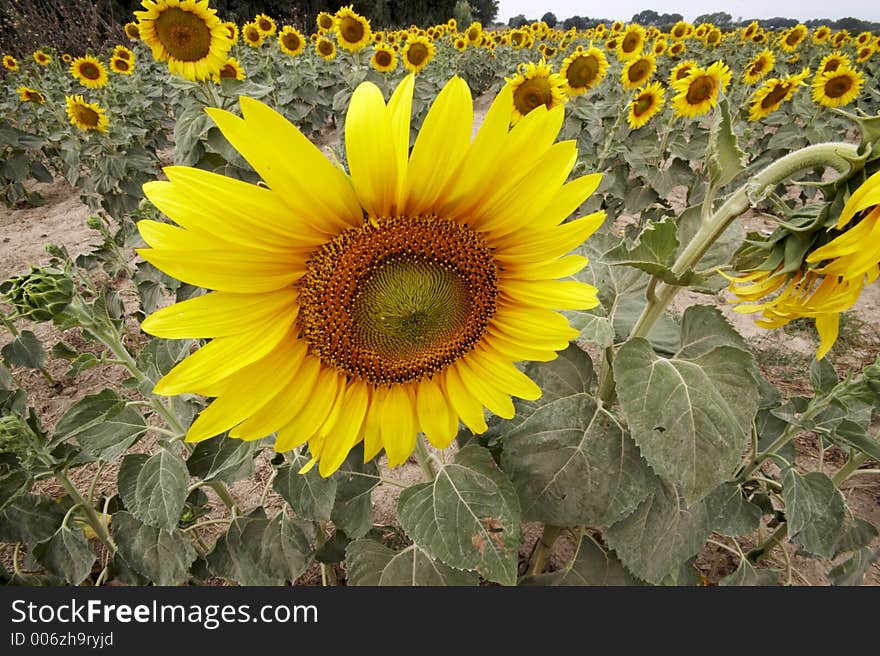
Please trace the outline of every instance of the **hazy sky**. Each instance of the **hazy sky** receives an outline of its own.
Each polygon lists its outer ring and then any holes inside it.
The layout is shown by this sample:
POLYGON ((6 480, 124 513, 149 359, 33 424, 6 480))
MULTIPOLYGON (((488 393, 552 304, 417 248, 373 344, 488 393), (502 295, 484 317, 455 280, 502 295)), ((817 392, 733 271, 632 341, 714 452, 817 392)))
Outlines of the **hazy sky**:
POLYGON ((726 10, 734 18, 767 18, 781 16, 804 20, 812 18, 840 18, 848 16, 875 21, 880 20, 880 3, 875 0, 836 0, 832 2, 816 0, 615 0, 611 2, 587 2, 583 0, 542 0, 538 2, 526 0, 500 0, 498 19, 505 24, 510 17, 523 13, 527 18, 538 18, 548 11, 552 12, 561 20, 572 15, 628 20, 635 14, 648 8, 661 13, 681 13, 686 20, 692 20, 698 15, 726 10))

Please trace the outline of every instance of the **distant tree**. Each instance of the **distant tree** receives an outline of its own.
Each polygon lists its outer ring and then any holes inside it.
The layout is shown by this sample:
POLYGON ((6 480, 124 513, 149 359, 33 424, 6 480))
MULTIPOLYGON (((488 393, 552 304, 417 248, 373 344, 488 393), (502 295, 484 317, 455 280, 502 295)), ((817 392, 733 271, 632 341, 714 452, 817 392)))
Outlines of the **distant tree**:
POLYGON ((518 15, 511 17, 508 22, 508 26, 511 28, 519 28, 523 26, 528 24, 530 21, 526 18, 524 14, 518 14, 518 15))
POLYGON ((453 16, 456 20, 460 30, 465 30, 474 20, 471 4, 466 0, 458 0, 453 11, 453 16))
POLYGON ((721 11, 723 12, 716 12, 697 16, 694 22, 697 24, 704 23, 711 23, 717 26, 724 26, 729 25, 732 21, 732 17, 729 13, 721 11))
POLYGON ((573 16, 563 20, 563 28, 567 30, 574 28, 578 30, 586 30, 589 26, 589 18, 578 16, 573 16))
POLYGON ((557 16, 552 12, 548 11, 541 17, 541 21, 542 21, 551 27, 555 27, 558 21, 557 16))
POLYGON ((631 22, 640 24, 641 25, 656 25, 660 16, 656 11, 648 9, 649 10, 644 10, 638 13, 633 16, 631 22))
POLYGON ((499 9, 499 4, 498 0, 470 0, 470 2, 475 20, 479 21, 484 25, 492 24, 496 20, 499 9))

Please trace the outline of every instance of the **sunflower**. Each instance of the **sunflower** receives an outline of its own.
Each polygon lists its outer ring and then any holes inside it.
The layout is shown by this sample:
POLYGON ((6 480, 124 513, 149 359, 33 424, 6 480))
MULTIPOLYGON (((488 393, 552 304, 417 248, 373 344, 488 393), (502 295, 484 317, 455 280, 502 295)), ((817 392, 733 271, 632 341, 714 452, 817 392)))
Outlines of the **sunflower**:
POLYGON ((851 67, 852 64, 849 56, 843 53, 835 52, 824 57, 821 61, 818 67, 817 74, 821 74, 835 71, 841 67, 851 67))
POLYGON ((801 73, 793 76, 789 75, 784 78, 770 78, 752 95, 749 116, 749 121, 757 121, 769 115, 779 109, 783 102, 791 100, 799 86, 803 84, 809 73, 809 69, 804 69, 801 73))
POLYGON ((112 56, 110 59, 110 70, 119 74, 131 75, 133 71, 133 67, 132 62, 124 58, 116 56, 112 56))
POLYGON ((862 63, 868 60, 874 55, 875 49, 873 44, 869 44, 860 48, 858 51, 856 61, 858 63, 862 63))
POLYGON ((678 57, 686 51, 686 44, 682 41, 676 41, 671 45, 667 51, 669 56, 674 59, 678 57))
POLYGON ((38 90, 23 86, 17 88, 20 102, 32 102, 38 104, 45 104, 45 96, 38 90))
POLYGON ((676 93, 672 101, 677 116, 696 117, 706 113, 716 106, 719 92, 725 90, 731 79, 730 69, 722 62, 715 62, 705 69, 698 67, 693 68, 685 78, 675 81, 672 85, 676 93))
POLYGON ((140 33, 138 25, 136 22, 130 22, 125 24, 124 31, 127 37, 132 40, 140 40, 140 33))
POLYGON ((315 50, 317 54, 327 61, 329 61, 335 58, 337 53, 336 47, 334 42, 324 37, 319 37, 315 44, 315 50))
POLYGON ((751 40, 754 35, 759 29, 759 24, 753 20, 741 33, 740 37, 741 41, 745 42, 751 40))
POLYGON ((69 54, 65 53, 61 55, 61 59, 63 63, 69 64, 73 61, 73 57, 69 54))
POLYGON ((464 37, 460 36, 454 40, 453 45, 456 50, 460 52, 464 52, 467 48, 468 42, 464 37))
POLYGON ((637 57, 641 54, 646 38, 646 32, 644 28, 637 24, 630 24, 619 40, 616 47, 616 52, 619 59, 624 61, 632 58, 637 57))
POLYGON ((609 39, 605 43, 605 49, 609 52, 616 52, 618 44, 619 37, 614 37, 609 39))
POLYGON ((585 50, 579 45, 573 53, 562 62, 560 75, 565 81, 565 94, 570 97, 582 94, 597 86, 605 77, 608 66, 607 59, 602 51, 592 46, 585 50))
POLYGON ((243 41, 251 47, 256 48, 261 47, 265 39, 265 35, 261 32, 255 23, 250 22, 243 24, 241 33, 243 41))
POLYGON ((460 418, 473 433, 485 432, 484 407, 502 418, 514 417, 513 396, 536 400, 542 391, 514 365, 525 359, 550 360, 578 334, 556 310, 597 306, 595 287, 563 279, 585 266, 585 258, 566 255, 602 224, 603 212, 562 223, 597 187, 600 175, 586 175, 563 185, 577 158, 575 141, 551 145, 561 125, 562 110, 536 112, 519 127, 508 130, 514 100, 509 86, 500 92, 471 144, 472 102, 468 84, 454 76, 432 104, 410 155, 409 144, 413 75, 408 75, 386 104, 378 87, 364 82, 354 91, 346 117, 345 144, 350 175, 333 164, 290 123, 257 100, 241 97, 243 119, 217 108, 207 110, 225 136, 265 180, 261 187, 194 168, 168 167, 168 180, 145 184, 146 197, 182 227, 145 220, 138 227, 149 247, 139 254, 167 274, 216 291, 160 310, 142 322, 145 332, 166 338, 201 337, 212 340, 161 378, 154 389, 159 394, 201 393, 215 398, 191 426, 185 439, 194 443, 228 431, 233 438, 255 440, 275 433, 275 450, 283 453, 307 443, 311 459, 301 472, 317 465, 321 475, 330 476, 360 441, 367 461, 384 449, 390 466, 400 466, 413 452, 419 431, 437 448, 446 448, 457 435, 460 418))
POLYGON ((650 78, 656 69, 656 60, 653 55, 645 55, 629 59, 624 66, 621 75, 621 81, 624 89, 634 89, 644 85, 650 78))
POLYGON ((812 36, 812 40, 815 45, 820 45, 828 41, 831 35, 831 29, 827 26, 823 25, 815 29, 812 36))
POLYGON ((614 33, 618 33, 624 30, 625 24, 621 21, 616 21, 612 23, 610 31, 614 33))
POLYGON ((746 84, 755 84, 768 74, 773 68, 775 64, 775 57, 771 50, 765 49, 757 55, 747 64, 742 76, 742 81, 746 84))
POLYGON ((652 47, 652 54, 658 57, 662 55, 666 52, 668 45, 665 39, 660 38, 655 41, 652 47))
POLYGON ((359 51, 371 42, 371 29, 369 20, 353 11, 352 6, 340 8, 335 16, 335 28, 337 35, 337 41, 340 47, 352 52, 359 51))
POLYGON ((866 31, 859 34, 855 39, 857 46, 861 47, 867 45, 873 41, 874 37, 871 32, 866 31))
POLYGON ((90 103, 86 102, 82 95, 65 96, 66 112, 72 125, 84 131, 92 131, 107 132, 108 128, 108 121, 105 110, 96 103, 90 103))
POLYGON ((674 24, 670 32, 672 37, 677 40, 682 40, 686 38, 691 34, 693 27, 688 23, 680 20, 674 24))
POLYGON ((767 43, 768 38, 767 33, 762 30, 755 34, 752 38, 752 42, 756 44, 763 44, 767 43))
POLYGON ((238 42, 239 35, 239 31, 238 27, 235 22, 229 21, 223 23, 227 31, 227 35, 231 43, 234 45, 238 42))
POLYGON ((41 66, 46 66, 51 63, 52 57, 47 53, 41 50, 38 50, 33 53, 33 58, 36 63, 41 66))
POLYGON ((74 59, 71 63, 69 68, 70 74, 80 82, 83 86, 94 89, 104 87, 108 81, 108 74, 106 69, 102 63, 97 59, 89 55, 74 59))
POLYGON ((264 37, 270 37, 276 34, 277 27, 275 21, 266 14, 261 13, 256 15, 252 22, 264 37))
POLYGON ((722 34, 720 30, 716 27, 711 27, 707 32, 704 38, 704 43, 708 46, 713 47, 717 47, 721 43, 722 39, 722 34))
POLYGON ((848 30, 841 30, 832 34, 831 40, 834 47, 838 49, 844 45, 850 40, 850 36, 848 30))
POLYGON ((693 35, 696 39, 700 40, 704 39, 705 36, 709 28, 708 24, 702 23, 693 30, 693 35))
POLYGON ((783 32, 779 39, 779 46, 786 52, 792 53, 796 51, 799 46, 807 36, 808 31, 805 25, 799 24, 783 32))
POLYGON ((230 79, 240 81, 245 79, 246 75, 243 67, 237 58, 229 57, 217 75, 215 76, 214 81, 218 83, 223 79, 230 79))
POLYGON ((410 36, 407 40, 406 44, 403 48, 401 55, 404 66, 413 73, 417 73, 424 69, 433 58, 436 51, 434 43, 423 36, 410 36))
POLYGON ((322 34, 327 32, 334 28, 335 22, 334 16, 327 12, 321 11, 316 17, 316 23, 319 30, 322 34))
POLYGON ((475 21, 465 30, 464 35, 468 42, 472 44, 478 44, 482 35, 482 27, 481 23, 475 21))
POLYGON ((636 94, 629 106, 627 120, 630 128, 634 130, 642 127, 654 116, 662 109, 665 101, 665 92, 661 84, 655 81, 637 90, 636 94))
POLYGON ((857 69, 847 66, 842 66, 831 72, 827 72, 816 75, 812 84, 812 100, 818 104, 827 107, 838 107, 847 105, 857 98, 864 83, 864 77, 857 69))
POLYGON ((4 68, 14 72, 19 70, 19 65, 17 61, 14 56, 8 55, 4 55, 2 59, 2 63, 4 68))
POLYGON ((305 41, 302 33, 292 26, 285 26, 279 34, 278 39, 279 46, 282 52, 292 57, 299 55, 305 49, 305 41))
POLYGON ((697 62, 693 60, 684 60, 673 67, 669 76, 669 84, 671 85, 680 80, 682 80, 688 76, 691 72, 699 67, 697 62))
POLYGON ((122 45, 118 45, 114 47, 112 55, 114 57, 127 60, 128 61, 134 61, 134 55, 133 51, 126 47, 122 45))
POLYGON ((196 81, 209 79, 218 72, 225 62, 232 44, 227 27, 208 6, 208 0, 143 0, 142 5, 147 10, 134 12, 138 19, 141 38, 151 48, 154 59, 167 62, 170 72, 185 79, 196 81))
POLYGON ((395 70, 398 64, 397 56, 393 48, 386 44, 377 44, 371 57, 370 62, 371 66, 378 71, 385 73, 395 70))
POLYGON ((521 64, 519 69, 515 76, 506 80, 512 88, 513 100, 513 109, 511 121, 514 124, 538 107, 543 106, 549 110, 563 105, 568 101, 565 92, 565 79, 560 75, 552 72, 552 68, 542 60, 538 63, 521 64))

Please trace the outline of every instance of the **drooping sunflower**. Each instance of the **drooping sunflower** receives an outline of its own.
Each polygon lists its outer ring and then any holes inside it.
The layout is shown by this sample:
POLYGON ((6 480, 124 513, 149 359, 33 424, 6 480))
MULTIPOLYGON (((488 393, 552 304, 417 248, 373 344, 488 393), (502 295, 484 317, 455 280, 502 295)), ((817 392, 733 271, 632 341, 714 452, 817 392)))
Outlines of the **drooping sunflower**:
POLYGON ((46 66, 51 63, 52 57, 47 53, 41 50, 36 50, 33 54, 34 61, 41 66, 46 66))
POLYGON ((335 43, 331 40, 324 37, 319 37, 315 44, 315 52, 326 61, 330 61, 336 57, 337 52, 335 43))
POLYGON ((278 39, 279 46, 282 52, 292 57, 299 55, 305 49, 305 40, 301 32, 292 26, 285 26, 279 34, 278 39))
POLYGON ((624 89, 634 89, 644 85, 651 77, 656 69, 656 58, 652 55, 643 55, 628 60, 624 66, 621 73, 621 82, 624 89))
POLYGON ((864 75, 854 68, 847 66, 841 66, 834 71, 817 74, 812 82, 812 100, 818 104, 827 107, 838 107, 847 105, 857 98, 864 83, 864 75))
POLYGON ((214 81, 218 83, 223 79, 230 79, 239 81, 244 80, 246 76, 244 68, 237 58, 229 57, 217 75, 215 76, 214 81))
POLYGON ((38 104, 45 104, 45 96, 38 90, 23 86, 17 88, 20 102, 32 102, 38 104))
POLYGON ((104 65, 96 58, 89 55, 77 58, 72 61, 69 68, 70 74, 76 79, 85 87, 94 89, 104 87, 108 81, 108 74, 104 65))
POLYGON ((276 34, 277 28, 275 20, 265 14, 261 13, 256 15, 252 22, 265 37, 270 37, 276 34))
POLYGON ((134 68, 130 60, 116 56, 112 56, 109 62, 111 71, 115 73, 127 75, 131 75, 134 68))
POLYGON ((670 73, 669 80, 670 85, 687 77, 695 69, 699 68, 698 63, 694 60, 684 60, 673 67, 670 73))
POLYGON ((232 45, 227 27, 216 15, 216 11, 208 7, 208 0, 142 0, 145 11, 136 11, 141 39, 151 48, 154 59, 167 62, 171 74, 190 80, 196 81, 209 79, 216 74, 225 62, 232 45))
POLYGON ((597 86, 605 77, 608 67, 608 62, 603 52, 592 45, 586 50, 579 45, 572 54, 563 61, 560 71, 560 75, 565 81, 565 94, 570 97, 582 94, 597 86))
POLYGON ((511 88, 501 90, 471 144, 472 101, 466 82, 454 76, 433 103, 410 154, 408 140, 414 75, 408 75, 386 104, 378 87, 365 82, 355 90, 346 116, 345 141, 350 178, 280 115, 258 101, 241 97, 243 119, 219 109, 208 110, 222 132, 263 178, 263 187, 197 169, 170 166, 167 179, 146 184, 147 198, 181 226, 141 220, 138 227, 149 247, 139 253, 167 274, 215 291, 155 312, 141 325, 146 332, 168 338, 191 336, 212 340, 169 372, 156 384, 156 394, 200 393, 215 398, 191 426, 185 439, 195 443, 226 431, 234 438, 252 440, 275 434, 275 449, 283 453, 307 443, 311 460, 323 477, 332 474, 360 441, 367 461, 384 449, 391 467, 407 461, 420 431, 438 448, 446 448, 456 436, 460 418, 475 434, 485 432, 484 407, 505 419, 515 415, 511 395, 536 400, 542 391, 513 365, 525 359, 550 360, 578 334, 556 310, 597 306, 594 287, 564 279, 587 264, 583 257, 566 255, 601 225, 602 213, 562 223, 597 187, 600 175, 586 175, 564 184, 577 158, 575 142, 552 143, 562 123, 562 109, 537 111, 510 131, 511 88))
POLYGON ((755 323, 766 328, 778 328, 795 319, 805 317, 814 319, 820 340, 816 358, 823 359, 838 338, 840 314, 849 309, 856 303, 864 287, 876 281, 880 270, 880 171, 863 182, 845 204, 836 226, 823 238, 825 243, 808 254, 801 268, 793 274, 784 274, 780 268, 773 271, 756 271, 741 277, 731 278, 730 290, 742 304, 734 309, 740 313, 762 313, 762 318, 755 323), (855 217, 856 224, 848 226, 855 217))
POLYGON ((511 122, 515 124, 535 109, 542 106, 551 109, 564 105, 567 101, 567 97, 565 93, 565 81, 562 76, 553 72, 551 66, 542 60, 538 63, 521 64, 517 74, 507 80, 512 90, 513 100, 513 110, 511 122))
POLYGON ((749 116, 749 121, 757 121, 778 110, 782 103, 791 99, 809 74, 809 69, 804 69, 801 73, 794 75, 788 75, 783 78, 770 78, 759 88, 755 91, 751 98, 749 116))
POLYGON ((641 26, 635 23, 627 26, 625 31, 620 38, 616 46, 616 52, 619 59, 624 61, 639 56, 643 49, 646 37, 646 30, 641 26))
POLYGON ((724 62, 715 62, 705 69, 698 67, 691 70, 688 76, 673 83, 673 88, 677 93, 671 100, 677 116, 694 117, 703 115, 716 106, 719 93, 727 88, 731 78, 731 72, 724 62))
POLYGON ((813 44, 820 45, 828 41, 831 35, 831 29, 827 26, 822 25, 816 28, 813 33, 812 38, 813 44))
POLYGON ((140 33, 138 25, 136 22, 130 22, 125 24, 124 31, 127 37, 132 40, 140 40, 140 33))
POLYGON ((65 96, 66 112, 72 125, 84 131, 90 131, 107 132, 109 125, 105 110, 96 103, 90 103, 86 101, 82 95, 65 96))
POLYGON ((333 29, 335 22, 334 16, 327 12, 321 11, 316 17, 316 23, 320 33, 323 34, 333 29))
POLYGON ((401 58, 404 65, 407 69, 413 73, 418 73, 426 67, 435 56, 436 49, 434 43, 426 37, 422 36, 410 36, 407 40, 405 45, 401 53, 401 58))
POLYGON ((351 52, 359 51, 371 42, 371 28, 369 20, 353 11, 352 6, 340 8, 335 16, 335 29, 339 46, 351 52))
POLYGON ((261 47, 266 37, 253 22, 243 24, 241 33, 242 39, 249 47, 256 48, 261 47))
POLYGON ((397 55, 392 46, 381 43, 374 46, 374 51, 370 59, 370 64, 376 70, 385 73, 390 72, 396 69, 398 64, 397 55))
POLYGON ((134 52, 128 48, 122 45, 115 46, 113 51, 112 56, 129 61, 134 62, 134 52))
POLYGON ((11 55, 3 55, 2 61, 3 67, 10 71, 14 72, 19 70, 19 65, 16 59, 11 55))
POLYGON ((851 67, 852 65, 849 56, 843 53, 835 52, 827 55, 822 59, 818 67, 817 72, 820 75, 824 73, 834 72, 841 67, 851 67))
POLYGON ((742 76, 742 81, 746 84, 755 84, 767 75, 773 68, 775 64, 775 57, 771 50, 765 49, 748 62, 742 76))
POLYGON ((653 116, 660 112, 665 102, 665 91, 660 83, 655 81, 637 90, 636 94, 628 108, 627 121, 631 129, 635 130, 640 128, 647 124, 653 116))

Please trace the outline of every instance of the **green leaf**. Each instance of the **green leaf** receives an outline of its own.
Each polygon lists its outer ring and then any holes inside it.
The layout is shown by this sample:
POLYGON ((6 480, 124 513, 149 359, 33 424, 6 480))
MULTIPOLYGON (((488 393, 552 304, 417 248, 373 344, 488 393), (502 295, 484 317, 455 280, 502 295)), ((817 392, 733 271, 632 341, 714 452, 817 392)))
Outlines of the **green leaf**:
POLYGON ((618 302, 623 299, 643 294, 650 276, 633 267, 614 266, 604 261, 605 253, 621 244, 622 240, 606 233, 596 233, 578 249, 577 253, 589 259, 588 265, 575 275, 577 279, 595 286, 598 290, 598 296, 609 317, 614 318, 618 302))
POLYGON ((335 477, 323 478, 315 468, 302 475, 298 471, 309 462, 309 458, 301 452, 289 452, 290 462, 278 468, 278 473, 273 482, 273 489, 284 498, 299 518, 320 522, 330 520, 336 496, 338 481, 335 477))
POLYGON ((739 485, 732 482, 726 482, 719 486, 708 495, 705 500, 712 528, 723 535, 732 536, 747 535, 758 528, 762 514, 761 508, 750 502, 744 497, 739 485))
POLYGON ((47 497, 33 494, 23 494, 11 500, 0 514, 0 542, 14 543, 18 542, 31 545, 50 539, 61 525, 65 515, 65 510, 55 502, 47 497))
MULTIPOLYGON (((623 342, 627 340, 633 329, 646 304, 646 300, 642 298, 623 298, 618 303, 613 318, 616 341, 623 342)), ((677 352, 680 347, 680 331, 676 322, 667 314, 663 314, 654 325, 649 333, 648 338, 653 348, 660 353, 671 354, 677 352)))
POLYGON ((72 585, 79 585, 91 572, 93 564, 98 560, 89 546, 88 541, 81 529, 73 530, 63 525, 49 540, 38 545, 34 550, 34 555, 38 562, 44 566, 51 573, 61 577, 72 585))
POLYGON ((142 390, 145 394, 151 393, 153 385, 179 362, 189 355, 191 348, 195 341, 187 339, 180 340, 156 339, 151 340, 139 353, 136 360, 138 367, 147 377, 151 384, 148 389, 142 390))
POLYGON ((809 373, 810 381, 816 396, 820 396, 825 395, 837 386, 839 382, 838 376, 832 364, 825 358, 821 360, 815 360, 811 363, 809 373))
POLYGON ((46 354, 39 340, 33 332, 28 330, 24 330, 11 342, 0 349, 0 353, 6 362, 12 366, 19 366, 36 369, 42 367, 45 361, 46 354))
POLYGON ((52 440, 53 446, 74 437, 85 452, 91 456, 108 462, 116 460, 120 456, 146 432, 147 427, 143 417, 137 409, 126 405, 125 400, 112 390, 106 389, 97 394, 86 396, 69 409, 56 425, 52 440))
MULTIPOLYGON (((740 221, 733 221, 712 244, 694 268, 698 270, 710 270, 728 263, 743 243, 745 239, 745 231, 740 221)), ((677 238, 680 244, 680 250, 687 246, 702 226, 701 207, 696 206, 687 207, 677 219, 677 238)))
POLYGON ((679 245, 676 233, 676 224, 670 216, 659 221, 651 222, 645 226, 635 243, 631 245, 622 243, 604 254, 604 262, 614 265, 634 267, 656 276, 665 282, 672 284, 685 284, 687 280, 672 274, 670 268, 673 263, 679 245))
POLYGON ((231 438, 224 434, 198 443, 186 463, 190 475, 206 481, 216 480, 230 483, 250 476, 253 472, 253 461, 259 444, 254 441, 247 441, 231 438))
POLYGON ((605 549, 588 536, 584 536, 579 546, 576 559, 566 567, 554 572, 525 578, 519 583, 523 585, 568 586, 637 586, 645 584, 630 574, 612 551, 605 549))
POLYGON ((864 584, 864 577, 868 570, 880 557, 880 549, 862 548, 855 552, 852 557, 842 562, 831 569, 828 576, 834 586, 859 586, 864 584))
POLYGON ((880 442, 862 426, 855 422, 845 419, 829 434, 827 432, 824 436, 837 445, 845 447, 851 447, 868 455, 874 459, 880 461, 880 442))
POLYGON ((17 458, 11 454, 0 454, 0 511, 7 507, 15 498, 28 492, 33 485, 33 481, 30 475, 21 465, 17 458))
POLYGON ((509 479, 497 469, 488 450, 470 443, 440 469, 434 481, 409 487, 403 491, 399 499, 397 512, 400 525, 410 538, 430 555, 457 569, 477 570, 485 579, 509 585, 516 584, 518 552, 521 543, 520 508, 515 489, 509 479))
POLYGON ((812 472, 802 475, 792 468, 788 468, 785 472, 782 480, 789 538, 810 554, 826 558, 832 557, 844 526, 846 515, 846 510, 843 498, 828 476, 819 472, 812 472))
POLYGON ((479 578, 475 573, 459 571, 433 559, 422 549, 414 544, 400 551, 394 551, 372 539, 359 539, 350 543, 346 550, 346 584, 356 586, 471 586, 479 584, 479 578))
POLYGON ((606 348, 614 343, 614 329, 611 321, 606 315, 601 305, 587 312, 576 310, 570 310, 562 313, 567 317, 572 328, 581 331, 577 340, 594 343, 601 348, 606 348))
POLYGON ((730 575, 722 579, 719 583, 720 586, 734 586, 738 587, 749 586, 774 586, 778 584, 780 574, 780 570, 772 569, 757 569, 745 558, 741 558, 737 569, 730 575))
POLYGON ((331 514, 331 519, 337 528, 341 529, 347 536, 354 538, 364 537, 373 525, 373 517, 371 497, 373 489, 379 485, 379 471, 374 461, 363 463, 363 445, 358 445, 349 455, 341 467, 332 477, 337 480, 335 500, 331 514))
POLYGON ((857 517, 851 517, 836 544, 834 558, 848 551, 856 551, 861 548, 869 546, 872 541, 878 536, 878 530, 873 524, 857 517))
POLYGON ((711 186, 719 188, 729 183, 744 169, 748 159, 746 155, 739 147, 732 126, 728 99, 723 97, 718 100, 717 109, 710 130, 706 158, 711 186))
POLYGON ((271 520, 262 515, 262 508, 249 516, 236 518, 230 525, 227 533, 220 537, 213 552, 207 557, 208 567, 216 575, 243 585, 284 585, 286 581, 293 581, 304 573, 312 561, 314 553, 311 544, 314 534, 314 527, 310 524, 289 519, 283 512, 271 520))
POLYGON ((701 549, 711 532, 711 523, 705 502, 698 502, 687 508, 683 497, 672 486, 657 479, 657 487, 638 507, 632 514, 604 531, 604 536, 609 546, 614 549, 626 568, 636 576, 649 582, 658 584, 669 574, 701 549))
POLYGON ((197 554, 189 538, 180 530, 169 531, 144 524, 129 512, 123 511, 111 515, 111 534, 118 548, 118 553, 130 568, 158 585, 166 586, 182 584, 189 579, 189 566, 195 561, 197 554))
POLYGON ((637 338, 629 341, 620 348, 613 364, 617 391, 634 439, 648 463, 665 480, 680 485, 688 504, 700 499, 728 478, 738 464, 748 440, 757 409, 758 391, 752 371, 755 365, 751 353, 729 346, 718 346, 694 359, 662 358, 656 355, 646 339, 637 338))
POLYGON ((705 305, 694 305, 687 308, 682 316, 680 346, 674 357, 691 360, 707 353, 718 346, 731 346, 747 352, 748 346, 745 341, 726 319, 717 307, 705 305))
POLYGON ((183 460, 168 449, 163 449, 152 456, 145 454, 129 454, 123 459, 118 475, 118 483, 119 493, 127 510, 139 520, 151 526, 171 531, 177 526, 186 500, 189 477, 189 473, 183 460))

